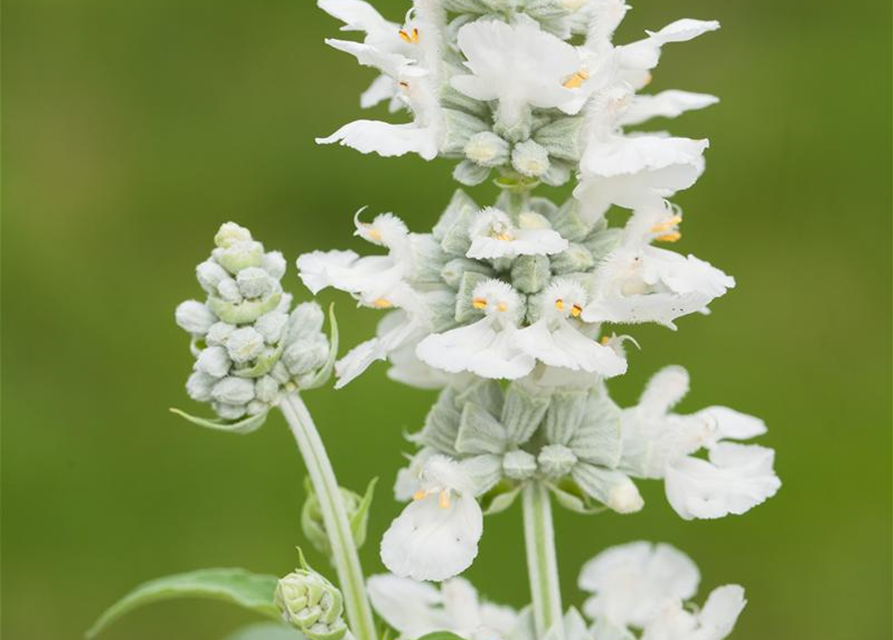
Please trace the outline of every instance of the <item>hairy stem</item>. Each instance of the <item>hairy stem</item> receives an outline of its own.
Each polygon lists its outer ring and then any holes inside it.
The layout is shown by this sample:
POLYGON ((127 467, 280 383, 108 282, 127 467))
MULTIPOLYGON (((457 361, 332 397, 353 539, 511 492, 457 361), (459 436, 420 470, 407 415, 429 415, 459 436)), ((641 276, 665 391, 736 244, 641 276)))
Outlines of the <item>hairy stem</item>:
POLYGON ((318 498, 326 531, 329 537, 340 588, 343 595, 350 629, 357 640, 377 640, 372 612, 366 591, 362 569, 351 529, 334 472, 321 439, 310 414, 302 400, 295 391, 285 396, 280 407, 296 440, 318 498))
POLYGON ((562 620, 562 607, 550 500, 546 486, 539 481, 532 481, 523 490, 523 513, 527 562, 537 636, 542 639, 554 626, 555 640, 562 640, 564 636, 562 620))

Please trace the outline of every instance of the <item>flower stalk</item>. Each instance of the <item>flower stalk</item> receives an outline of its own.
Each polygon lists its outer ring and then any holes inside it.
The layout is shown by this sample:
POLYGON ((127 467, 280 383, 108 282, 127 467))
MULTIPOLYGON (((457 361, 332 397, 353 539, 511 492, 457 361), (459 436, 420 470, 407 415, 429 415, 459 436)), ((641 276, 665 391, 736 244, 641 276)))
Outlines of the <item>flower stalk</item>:
POLYGON ((537 637, 542 638, 550 631, 554 640, 563 640, 564 636, 562 621, 562 605, 551 506, 547 488, 542 482, 532 480, 523 490, 523 515, 526 553, 533 608, 537 637))
POLYGON ((330 538, 333 559, 343 597, 350 629, 357 640, 376 640, 375 627, 370 604, 367 597, 363 573, 350 525, 341 497, 339 486, 321 438, 306 406, 297 392, 291 392, 284 396, 279 405, 296 440, 318 499, 325 526, 330 538))

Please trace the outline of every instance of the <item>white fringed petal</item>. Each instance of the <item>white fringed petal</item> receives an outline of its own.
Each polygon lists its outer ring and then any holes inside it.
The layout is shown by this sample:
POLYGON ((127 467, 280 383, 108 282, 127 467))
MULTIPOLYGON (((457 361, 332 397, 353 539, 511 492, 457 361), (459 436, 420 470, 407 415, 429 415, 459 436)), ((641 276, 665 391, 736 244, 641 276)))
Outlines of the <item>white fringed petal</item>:
POLYGON ((454 329, 441 334, 433 334, 423 339, 418 345, 416 353, 420 360, 433 367, 452 373, 467 371, 483 377, 495 379, 518 379, 531 372, 535 364, 534 358, 520 349, 516 339, 517 328, 512 325, 496 328, 491 318, 485 318, 473 324, 454 329))
POLYGON ((631 104, 621 115, 619 123, 624 126, 637 125, 656 117, 675 118, 687 111, 703 109, 719 102, 719 98, 713 95, 674 90, 667 90, 655 95, 638 95, 634 97, 631 104))
POLYGON ((385 622, 400 633, 401 637, 416 638, 431 632, 450 628, 452 622, 449 615, 441 606, 442 600, 440 592, 432 585, 393 575, 381 574, 372 576, 367 580, 367 588, 372 605, 385 622))
POLYGON ((550 366, 598 374, 605 377, 612 377, 626 372, 627 363, 616 351, 582 334, 566 320, 556 320, 554 328, 550 328, 550 322, 544 319, 519 331, 517 335, 517 343, 524 352, 550 366))
POLYGON ((365 154, 376 153, 385 157, 401 156, 411 152, 417 153, 426 160, 430 160, 437 156, 438 150, 437 134, 435 128, 421 127, 413 123, 397 124, 368 120, 357 120, 342 127, 328 137, 315 139, 318 144, 338 143, 355 149, 365 154))
POLYGON ((709 461, 692 457, 684 457, 671 463, 666 471, 665 488, 668 500, 676 512, 685 519, 711 519, 723 517, 730 514, 740 515, 773 496, 781 486, 781 482, 773 470, 774 450, 756 445, 745 445, 723 442, 714 447, 709 453, 709 461))
POLYGON ((731 633, 738 617, 746 604, 743 588, 738 585, 726 585, 713 590, 701 611, 692 613, 685 609, 682 602, 677 599, 669 599, 661 605, 654 616, 645 627, 641 640, 723 640, 731 633))
POLYGON ((598 619, 604 618, 611 623, 620 627, 633 626, 641 628, 649 621, 660 604, 667 598, 688 599, 696 593, 700 577, 697 567, 685 554, 667 544, 657 544, 641 541, 610 548, 588 561, 582 568, 578 582, 580 589, 596 594, 585 602, 584 611, 589 618, 598 619))

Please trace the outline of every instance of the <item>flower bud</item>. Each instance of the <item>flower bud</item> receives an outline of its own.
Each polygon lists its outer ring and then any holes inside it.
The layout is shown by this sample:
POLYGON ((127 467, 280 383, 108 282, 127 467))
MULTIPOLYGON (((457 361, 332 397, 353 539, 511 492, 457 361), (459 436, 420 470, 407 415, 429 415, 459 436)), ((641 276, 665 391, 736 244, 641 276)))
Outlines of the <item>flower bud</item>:
POLYGON ((232 222, 223 223, 215 236, 214 241, 216 246, 222 248, 228 248, 237 243, 241 242, 252 241, 250 230, 232 222))
POLYGON ((226 377, 215 385, 211 392, 213 399, 221 403, 232 405, 244 405, 254 399, 254 384, 252 380, 244 378, 232 377, 226 377))
POLYGON ((220 281, 217 285, 217 293, 222 300, 232 303, 238 303, 242 301, 243 297, 235 280, 227 278, 220 281))
POLYGON ((224 322, 215 322, 209 329, 205 337, 205 341, 209 346, 218 345, 223 345, 235 329, 234 325, 224 322))
POLYGON ((257 267, 249 267, 242 270, 237 274, 236 281, 241 295, 245 298, 259 298, 270 294, 274 289, 276 280, 269 275, 264 269, 257 267))
POLYGON ((486 167, 494 167, 502 165, 508 161, 509 153, 509 144, 499 136, 491 132, 487 131, 476 134, 469 139, 464 148, 464 153, 467 159, 478 165, 486 167))
POLYGON ((261 352, 264 346, 264 341, 263 336, 250 326, 235 329, 229 336, 226 342, 226 348, 229 356, 232 361, 238 364, 243 364, 256 358, 261 352))
POLYGON ((273 311, 258 318, 254 326, 255 330, 261 335, 266 343, 271 344, 275 344, 279 342, 282 337, 285 327, 288 321, 288 314, 277 311, 273 311))
POLYGON ((199 354, 195 364, 195 369, 216 378, 221 378, 225 376, 229 370, 231 363, 227 351, 223 347, 217 346, 213 346, 202 350, 199 354))
POLYGON ((177 323, 181 328, 190 333, 196 335, 204 335, 216 321, 216 316, 203 304, 194 300, 189 300, 180 304, 177 308, 175 314, 175 318, 177 323))
POLYGON ((277 280, 281 279, 285 275, 287 263, 282 253, 278 251, 272 251, 265 254, 262 259, 261 267, 273 278, 277 280))
POLYGON ((231 244, 224 248, 223 247, 213 250, 212 255, 217 262, 232 274, 236 274, 242 270, 251 267, 261 267, 264 254, 263 247, 259 242, 253 241, 243 241, 231 244))
POLYGON ((212 260, 207 260, 199 264, 196 268, 196 276, 199 283, 202 288, 209 293, 216 293, 217 286, 221 281, 229 278, 229 275, 224 268, 212 260))
POLYGON ((280 383, 269 374, 258 379, 255 383, 255 396, 258 400, 272 405, 278 399, 280 383))
POLYGON ((243 405, 234 405, 218 402, 213 402, 212 407, 219 417, 225 420, 237 420, 243 417, 246 413, 246 407, 243 405))
POLYGON ((327 361, 329 347, 324 335, 318 334, 321 339, 309 338, 301 338, 287 347, 282 357, 282 361, 286 366, 291 374, 296 376, 308 373, 320 367, 327 361))
POLYGON ((537 469, 537 465, 536 458, 531 454, 522 450, 515 450, 504 455, 502 463, 505 476, 514 480, 526 480, 533 476, 537 469))
POLYGON ((538 462, 541 469, 548 477, 557 479, 569 473, 577 462, 577 458, 570 449, 562 445, 556 444, 544 446, 541 450, 538 457, 538 462))
POLYGON ((321 307, 316 302, 307 302, 299 305, 293 310, 289 319, 289 339, 293 340, 302 337, 310 336, 321 332, 325 318, 321 307))
POLYGON ((298 569, 279 580, 275 591, 274 600, 281 612, 284 620, 312 640, 339 640, 345 636, 347 628, 342 618, 343 608, 343 598, 341 592, 321 575, 304 565, 303 569, 298 569))
POLYGON ((194 400, 198 402, 206 402, 211 400, 211 389, 218 379, 213 377, 202 371, 194 371, 187 380, 186 386, 187 394, 194 400))
POLYGON ((550 165, 548 151, 543 147, 532 140, 528 140, 515 146, 512 152, 512 166, 520 173, 525 176, 532 177, 539 177, 549 169, 550 165))

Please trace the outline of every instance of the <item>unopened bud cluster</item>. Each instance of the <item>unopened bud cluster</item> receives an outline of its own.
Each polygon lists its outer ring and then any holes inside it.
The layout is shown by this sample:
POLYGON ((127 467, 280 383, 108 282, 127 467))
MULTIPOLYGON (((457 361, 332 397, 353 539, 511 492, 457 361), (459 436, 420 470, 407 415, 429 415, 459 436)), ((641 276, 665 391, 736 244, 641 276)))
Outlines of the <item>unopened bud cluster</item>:
POLYGON ((275 602, 286 622, 299 630, 310 640, 340 640, 347 634, 347 628, 343 620, 343 598, 341 592, 325 578, 305 565, 279 580, 275 593, 275 602))
POLYGON ((204 302, 189 300, 177 306, 176 319, 179 326, 191 334, 195 364, 186 385, 188 394, 196 401, 210 403, 219 417, 226 420, 235 420, 263 413, 278 402, 283 389, 300 388, 313 379, 326 362, 330 351, 328 338, 322 331, 325 316, 317 303, 303 303, 292 309, 292 295, 283 292, 280 280, 286 271, 286 261, 280 252, 266 252, 262 244, 253 239, 249 230, 234 223, 224 223, 215 237, 215 248, 209 258, 196 267, 197 280, 207 295, 204 302))

